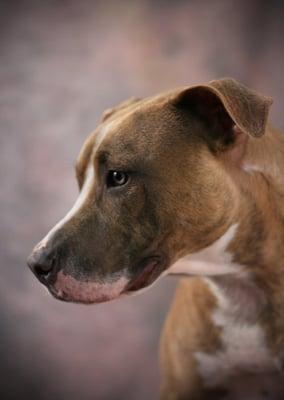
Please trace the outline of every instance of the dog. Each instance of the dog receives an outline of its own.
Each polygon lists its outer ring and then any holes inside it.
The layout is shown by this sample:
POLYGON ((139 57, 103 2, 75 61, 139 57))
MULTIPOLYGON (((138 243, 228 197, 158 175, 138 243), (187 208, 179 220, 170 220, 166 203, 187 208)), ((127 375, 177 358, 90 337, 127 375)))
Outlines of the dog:
POLYGON ((161 367, 162 375, 161 398, 165 400, 188 399, 222 399, 239 400, 284 399, 284 169, 284 136, 268 124, 268 115, 272 100, 228 77, 195 86, 179 88, 156 96, 143 99, 132 98, 105 112, 97 128, 85 141, 77 160, 76 171, 80 194, 72 209, 47 235, 34 249, 28 260, 29 267, 55 298, 68 302, 91 303, 103 302, 142 291, 163 276, 171 274, 182 275, 161 337, 161 367))

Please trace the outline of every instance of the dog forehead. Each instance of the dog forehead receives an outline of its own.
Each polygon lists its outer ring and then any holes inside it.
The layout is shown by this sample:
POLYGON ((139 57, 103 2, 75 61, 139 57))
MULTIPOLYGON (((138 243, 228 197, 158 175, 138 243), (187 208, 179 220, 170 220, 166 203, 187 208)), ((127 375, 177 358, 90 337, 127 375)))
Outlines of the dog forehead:
POLYGON ((101 146, 103 142, 105 142, 106 138, 111 137, 118 130, 114 129, 120 125, 120 119, 111 120, 101 123, 88 137, 83 144, 77 158, 76 164, 76 168, 77 176, 82 178, 83 177, 88 166, 92 161, 97 151, 101 146))
MULTIPOLYGON (((173 156, 175 152, 172 146, 181 141, 182 135, 178 135, 178 131, 184 129, 184 125, 181 117, 176 115, 170 104, 168 95, 161 95, 142 100, 136 105, 115 113, 100 124, 84 143, 77 160, 77 170, 84 171, 89 163, 91 158, 95 158, 101 151, 107 153, 113 157, 120 159, 124 157, 126 163, 128 158, 131 160, 137 155, 143 158, 143 154, 148 159, 152 159, 151 154, 155 154, 155 157, 164 153, 165 148, 170 146, 170 152, 173 156)), ((183 143, 180 147, 184 148, 183 143)))
POLYGON ((108 121, 106 121, 98 128, 94 144, 94 152, 100 149, 107 150, 112 150, 113 154, 117 150, 123 152, 124 150, 139 151, 140 155, 143 150, 147 152, 156 151, 162 148, 166 148, 170 143, 170 146, 183 140, 185 136, 179 135, 178 132, 187 128, 181 116, 174 112, 174 109, 168 104, 162 101, 158 101, 155 99, 137 107, 124 114, 120 114, 108 121))
POLYGON ((103 142, 108 142, 116 135, 120 132, 122 132, 122 127, 126 125, 127 127, 127 120, 129 120, 129 116, 123 116, 125 117, 120 117, 104 122, 102 126, 98 129, 95 139, 94 146, 94 150, 96 150, 100 147, 103 142))

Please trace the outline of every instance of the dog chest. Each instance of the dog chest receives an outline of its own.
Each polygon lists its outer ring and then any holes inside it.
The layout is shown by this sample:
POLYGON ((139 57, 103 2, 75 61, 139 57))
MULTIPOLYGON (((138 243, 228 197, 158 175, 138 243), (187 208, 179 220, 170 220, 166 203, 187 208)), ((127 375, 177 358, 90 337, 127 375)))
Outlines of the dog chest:
MULTIPOLYGON (((272 356, 266 342, 265 333, 261 325, 247 314, 245 318, 241 318, 240 310, 238 305, 225 296, 222 290, 210 280, 206 280, 212 292, 216 298, 217 306, 212 315, 212 323, 220 329, 220 343, 218 347, 214 352, 208 353, 197 351, 194 355, 196 360, 199 373, 202 378, 204 386, 209 388, 218 386, 228 390, 228 395, 227 399, 233 400, 246 399, 249 394, 249 400, 272 399, 278 399, 282 398, 284 389, 283 380, 284 376, 281 372, 281 364, 279 359, 272 356)), ((253 310, 249 303, 247 308, 253 310)))

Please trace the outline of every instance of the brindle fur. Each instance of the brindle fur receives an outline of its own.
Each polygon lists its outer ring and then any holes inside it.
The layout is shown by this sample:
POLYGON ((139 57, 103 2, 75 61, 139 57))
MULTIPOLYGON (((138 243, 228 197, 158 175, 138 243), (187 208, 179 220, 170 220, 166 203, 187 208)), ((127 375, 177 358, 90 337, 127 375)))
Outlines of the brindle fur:
MULTIPOLYGON (((243 266, 263 293, 264 302, 257 320, 263 326, 272 354, 280 354, 284 349, 284 208, 283 204, 284 192, 284 138, 267 124, 268 111, 272 101, 231 79, 225 79, 190 88, 183 88, 144 100, 134 99, 106 112, 100 124, 87 140, 80 153, 76 168, 79 187, 83 185, 87 166, 91 162, 95 169, 95 181, 86 206, 60 230, 53 240, 60 256, 60 269, 80 280, 100 280, 126 269, 130 280, 134 278, 141 267, 140 260, 154 255, 158 260, 158 275, 183 256, 200 250, 217 240, 234 223, 239 223, 239 228, 229 247, 234 262, 243 266), (130 171, 131 181, 125 188, 107 190, 105 184, 105 172, 112 169, 130 171), (245 170, 246 165, 258 166, 251 174, 245 170), (106 128, 108 132, 102 139, 102 133, 106 128)), ((212 324, 211 317, 216 301, 206 285, 200 278, 181 280, 167 320, 161 342, 162 390, 163 399, 192 399, 219 398, 220 387, 206 393, 192 353, 198 351, 213 352, 219 345, 219 329, 212 324)))

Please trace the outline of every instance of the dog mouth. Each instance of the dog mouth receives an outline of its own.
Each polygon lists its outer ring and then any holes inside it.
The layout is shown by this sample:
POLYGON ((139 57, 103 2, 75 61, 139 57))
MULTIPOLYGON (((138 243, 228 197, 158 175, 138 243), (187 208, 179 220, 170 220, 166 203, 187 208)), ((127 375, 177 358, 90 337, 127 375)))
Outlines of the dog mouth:
POLYGON ((99 279, 95 280, 89 279, 83 280, 79 280, 61 270, 58 272, 56 282, 52 285, 47 285, 48 290, 56 299, 67 302, 87 304, 100 303, 109 301, 120 297, 129 280, 124 274, 117 274, 110 279, 100 280, 99 279))
POLYGON ((116 279, 104 280, 94 280, 80 281, 61 270, 49 277, 48 281, 43 282, 53 297, 64 302, 82 303, 89 304, 106 302, 126 295, 130 295, 135 292, 145 288, 153 284, 165 269, 163 260, 158 255, 144 258, 136 264, 130 273, 125 272, 117 275, 116 279))
POLYGON ((165 268, 164 263, 160 257, 156 256, 151 256, 153 257, 148 257, 142 260, 138 265, 138 270, 133 277, 129 282, 125 288, 124 293, 129 294, 132 292, 145 288, 153 283, 161 274, 165 268))

